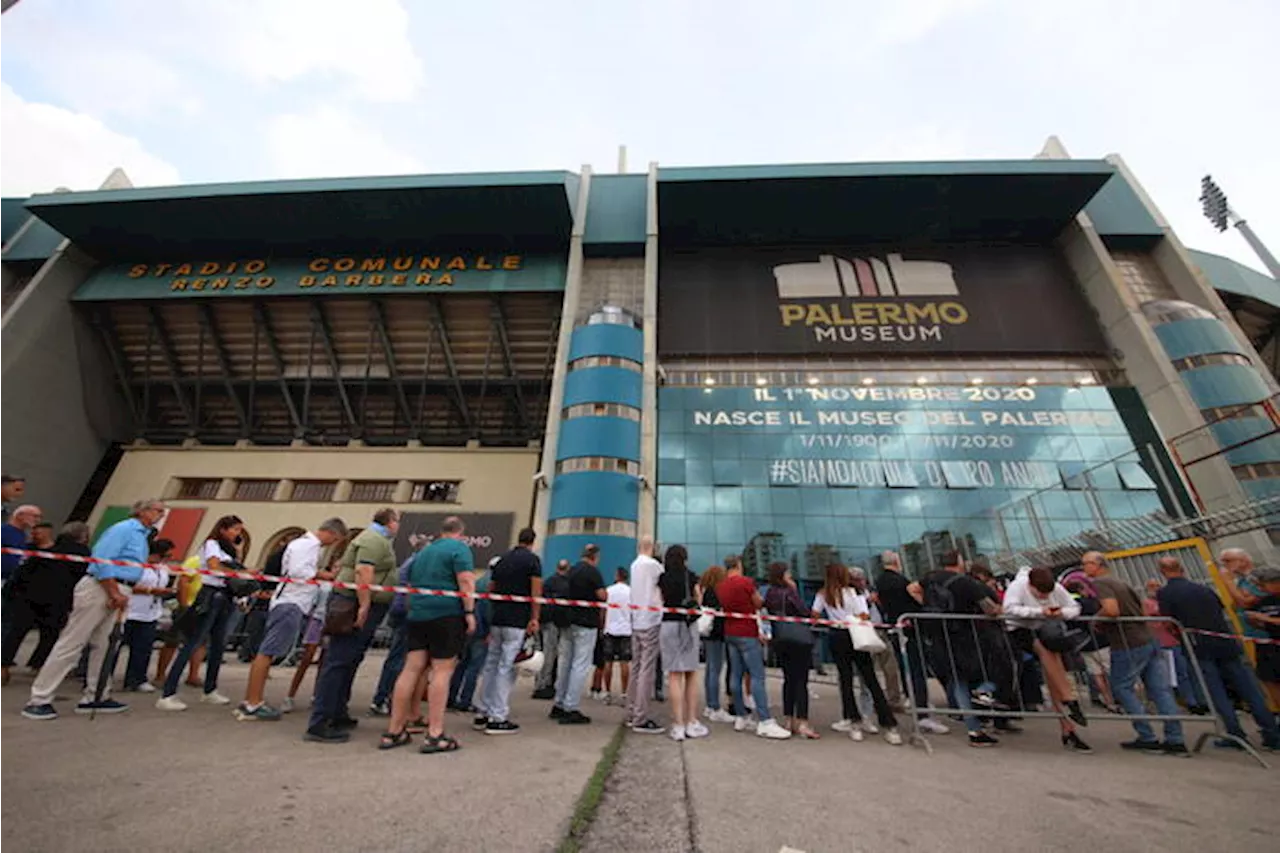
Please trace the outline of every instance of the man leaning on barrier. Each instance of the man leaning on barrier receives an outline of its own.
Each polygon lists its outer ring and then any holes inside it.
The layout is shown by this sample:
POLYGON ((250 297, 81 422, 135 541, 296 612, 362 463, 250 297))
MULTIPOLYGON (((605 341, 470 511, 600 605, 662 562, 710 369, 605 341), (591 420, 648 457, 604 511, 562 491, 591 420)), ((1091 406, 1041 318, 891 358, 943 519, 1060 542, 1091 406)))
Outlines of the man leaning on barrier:
MULTIPOLYGON (((1246 737, 1228 692, 1229 687, 1247 704, 1262 734, 1263 748, 1270 750, 1280 749, 1280 736, 1275 717, 1268 708, 1266 699, 1244 661, 1241 646, 1236 639, 1192 633, 1191 642, 1214 707, 1230 734, 1244 741, 1246 737)), ((1159 568, 1167 583, 1157 594, 1161 613, 1175 619, 1185 628, 1224 634, 1233 634, 1227 623, 1222 602, 1212 589, 1188 580, 1179 561, 1171 556, 1159 559, 1159 568)), ((1214 744, 1223 748, 1241 748, 1235 741, 1221 739, 1214 744)))
MULTIPOLYGON (((1149 700, 1153 702, 1161 716, 1174 717, 1179 714, 1167 666, 1161 656, 1159 648, 1145 622, 1141 597, 1133 588, 1111 575, 1102 553, 1089 551, 1082 559, 1082 568, 1095 587, 1100 603, 1101 628, 1109 639, 1112 689, 1127 714, 1134 717, 1148 715, 1147 709, 1136 694, 1135 685, 1141 679, 1149 700), (1109 619, 1130 620, 1110 622, 1109 619)), ((1138 738, 1121 744, 1122 748, 1152 754, 1166 754, 1186 758, 1190 754, 1185 745, 1181 723, 1173 718, 1163 721, 1165 741, 1158 740, 1150 723, 1142 718, 1131 721, 1138 738)))

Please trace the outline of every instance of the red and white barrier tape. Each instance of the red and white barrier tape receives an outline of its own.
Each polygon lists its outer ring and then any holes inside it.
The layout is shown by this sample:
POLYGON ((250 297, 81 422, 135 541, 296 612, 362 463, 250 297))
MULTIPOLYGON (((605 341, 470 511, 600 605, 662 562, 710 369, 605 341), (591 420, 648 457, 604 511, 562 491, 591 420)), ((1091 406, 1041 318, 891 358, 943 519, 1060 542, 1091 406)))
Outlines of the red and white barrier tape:
MULTIPOLYGON (((260 573, 213 570, 205 568, 188 569, 176 564, 150 564, 9 547, 2 547, 0 553, 81 563, 157 569, 164 569, 173 574, 197 575, 277 583, 285 583, 375 592, 462 598, 464 594, 455 590, 422 589, 410 586, 367 584, 282 577, 260 573)), ((722 618, 761 619, 772 622, 798 623, 843 628, 849 623, 817 618, 780 616, 764 613, 740 613, 698 608, 681 608, 632 604, 622 605, 609 602, 587 601, 496 593, 477 593, 472 597, 492 601, 547 604, 570 607, 640 611, 692 616, 709 615, 722 618)), ((1280 646, 1280 641, 1183 627, 1183 631, 1200 635, 1280 646)), ((872 623, 876 628, 891 629, 898 627, 892 624, 872 623)))

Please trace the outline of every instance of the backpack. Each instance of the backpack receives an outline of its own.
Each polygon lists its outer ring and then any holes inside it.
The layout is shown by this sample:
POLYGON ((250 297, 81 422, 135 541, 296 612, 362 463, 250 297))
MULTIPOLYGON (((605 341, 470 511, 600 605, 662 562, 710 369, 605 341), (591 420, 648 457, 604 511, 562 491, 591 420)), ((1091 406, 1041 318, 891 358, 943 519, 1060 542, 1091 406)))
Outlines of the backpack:
POLYGON ((926 585, 924 591, 924 612, 944 614, 954 614, 959 612, 954 592, 950 587, 964 575, 958 574, 952 574, 949 578, 940 583, 935 582, 926 585))

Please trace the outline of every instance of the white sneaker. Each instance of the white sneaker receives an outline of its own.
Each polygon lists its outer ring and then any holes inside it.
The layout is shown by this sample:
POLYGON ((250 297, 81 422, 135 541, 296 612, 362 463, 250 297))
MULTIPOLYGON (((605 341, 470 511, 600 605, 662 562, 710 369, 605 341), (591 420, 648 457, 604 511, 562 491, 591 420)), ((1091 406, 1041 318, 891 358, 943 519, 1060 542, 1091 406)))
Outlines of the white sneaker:
POLYGON ((670 726, 669 735, 673 741, 683 741, 686 737, 686 730, 684 726, 674 725, 670 726))
POLYGON ((283 713, 289 713, 293 711, 295 707, 293 697, 287 697, 281 702, 280 711, 283 713))
POLYGON ((773 719, 769 719, 761 722, 757 725, 756 732, 757 736, 770 739, 788 739, 792 737, 792 733, 781 726, 773 719))
POLYGON ((838 732, 848 732, 852 731, 854 724, 850 719, 843 719, 835 722, 831 725, 831 730, 838 732))
POLYGON ((602 700, 605 705, 613 705, 615 701, 615 697, 609 692, 602 693, 602 700))
POLYGON ((200 701, 203 703, 215 705, 226 705, 231 704, 231 699, 215 691, 202 694, 200 701))
POLYGON ((722 709, 708 709, 706 714, 707 718, 710 722, 723 724, 734 723, 737 718, 722 709))
POLYGON ((863 721, 862 726, 863 730, 868 734, 874 735, 879 733, 880 730, 877 724, 871 719, 868 718, 863 721))
POLYGON ((187 709, 188 705, 175 695, 167 697, 163 697, 156 701, 156 708, 163 711, 183 711, 187 709))
POLYGON ((745 716, 734 717, 734 730, 737 732, 743 732, 747 730, 750 725, 749 719, 745 716))
POLYGON ((931 716, 918 720, 917 727, 919 731, 929 734, 944 735, 949 733, 950 729, 945 725, 931 716))
POLYGON ((686 726, 685 732, 687 737, 693 739, 707 737, 710 733, 710 729, 700 722, 695 720, 686 726))
POLYGON ((855 742, 862 742, 864 739, 864 733, 862 725, 858 723, 852 723, 848 733, 851 740, 855 742))
POLYGON ((897 746, 903 744, 903 739, 897 728, 890 728, 884 731, 884 739, 891 745, 897 746))
POLYGON ((157 689, 155 686, 148 682, 143 682, 136 687, 134 691, 146 694, 155 693, 157 689))

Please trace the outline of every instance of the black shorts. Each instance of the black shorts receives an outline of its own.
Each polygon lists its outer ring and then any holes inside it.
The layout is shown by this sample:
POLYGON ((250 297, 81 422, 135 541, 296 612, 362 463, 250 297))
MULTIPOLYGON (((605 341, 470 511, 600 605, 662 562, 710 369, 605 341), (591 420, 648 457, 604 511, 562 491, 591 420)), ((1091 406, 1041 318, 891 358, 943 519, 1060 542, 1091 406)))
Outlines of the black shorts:
POLYGON ((619 636, 603 635, 603 651, 604 659, 609 662, 630 662, 632 657, 630 636, 619 636))
POLYGON ((406 623, 406 646, 408 651, 426 651, 431 659, 436 660, 457 659, 465 646, 466 626, 464 615, 451 615, 426 621, 410 621, 406 623))
POLYGON ((603 666, 605 662, 604 645, 603 632, 598 630, 593 651, 593 666, 598 668, 603 666))
POLYGON ((1265 644, 1254 644, 1257 651, 1257 662, 1256 671, 1258 679, 1266 683, 1280 683, 1280 646, 1265 644))

